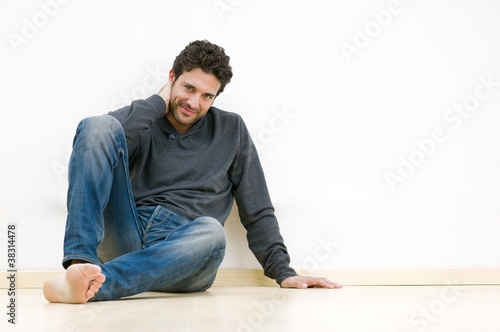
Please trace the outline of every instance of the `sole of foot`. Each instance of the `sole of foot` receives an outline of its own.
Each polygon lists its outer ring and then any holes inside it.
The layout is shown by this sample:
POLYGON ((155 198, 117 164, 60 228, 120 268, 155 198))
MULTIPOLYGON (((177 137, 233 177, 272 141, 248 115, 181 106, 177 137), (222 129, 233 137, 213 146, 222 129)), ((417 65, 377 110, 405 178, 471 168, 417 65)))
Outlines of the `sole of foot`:
POLYGON ((105 276, 101 271, 101 266, 90 264, 73 264, 62 274, 45 282, 43 289, 44 295, 49 302, 56 303, 66 303, 83 304, 88 302, 94 296, 105 281, 105 276))

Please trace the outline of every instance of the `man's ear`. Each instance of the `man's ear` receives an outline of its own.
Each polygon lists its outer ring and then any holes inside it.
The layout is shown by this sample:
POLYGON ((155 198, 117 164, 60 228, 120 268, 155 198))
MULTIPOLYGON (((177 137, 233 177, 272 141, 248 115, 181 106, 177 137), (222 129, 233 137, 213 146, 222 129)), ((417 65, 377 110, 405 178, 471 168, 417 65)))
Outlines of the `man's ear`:
POLYGON ((173 69, 171 69, 169 73, 169 79, 170 83, 173 83, 175 80, 175 75, 173 71, 173 69))

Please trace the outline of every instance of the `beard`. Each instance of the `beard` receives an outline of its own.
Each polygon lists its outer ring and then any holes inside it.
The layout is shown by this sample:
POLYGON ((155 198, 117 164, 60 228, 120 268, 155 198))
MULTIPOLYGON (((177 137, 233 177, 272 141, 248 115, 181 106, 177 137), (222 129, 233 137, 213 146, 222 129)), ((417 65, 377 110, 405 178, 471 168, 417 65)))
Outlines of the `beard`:
POLYGON ((174 119, 178 123, 184 126, 190 126, 197 122, 197 121, 203 117, 202 113, 199 109, 197 110, 192 109, 187 105, 183 103, 179 102, 174 102, 176 103, 170 102, 169 108, 174 119), (194 114, 186 115, 182 110, 181 106, 185 108, 190 111, 194 112, 194 114))

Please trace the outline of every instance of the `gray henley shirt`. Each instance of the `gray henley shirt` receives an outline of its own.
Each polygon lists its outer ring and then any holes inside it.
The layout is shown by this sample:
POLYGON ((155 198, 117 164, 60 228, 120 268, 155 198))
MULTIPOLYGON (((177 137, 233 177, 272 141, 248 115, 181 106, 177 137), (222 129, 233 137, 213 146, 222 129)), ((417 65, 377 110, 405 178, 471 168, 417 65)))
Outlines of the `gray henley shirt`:
POLYGON ((247 128, 239 115, 211 107, 205 116, 198 121, 185 133, 179 134, 165 117, 166 104, 160 96, 154 95, 147 99, 135 101, 130 105, 109 113, 121 122, 127 140, 130 174, 133 192, 137 206, 160 205, 190 220, 205 216, 213 217, 223 225, 231 210, 234 198, 237 204, 241 222, 246 229, 249 247, 263 268, 265 275, 276 280, 279 285, 287 277, 297 275, 289 265, 290 259, 280 231, 257 152, 247 128))

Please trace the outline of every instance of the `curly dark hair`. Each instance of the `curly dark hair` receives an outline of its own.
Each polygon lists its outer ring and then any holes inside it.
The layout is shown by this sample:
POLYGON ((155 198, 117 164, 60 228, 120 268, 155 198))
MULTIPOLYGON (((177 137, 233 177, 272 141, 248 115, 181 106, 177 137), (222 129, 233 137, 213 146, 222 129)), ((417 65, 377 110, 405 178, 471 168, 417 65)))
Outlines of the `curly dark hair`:
POLYGON ((206 40, 198 40, 190 43, 176 58, 173 64, 173 70, 176 80, 185 71, 189 72, 193 69, 198 68, 202 69, 206 73, 212 74, 220 81, 221 85, 217 93, 217 97, 223 91, 225 87, 230 81, 233 75, 231 66, 229 64, 230 57, 226 55, 224 49, 206 40))

